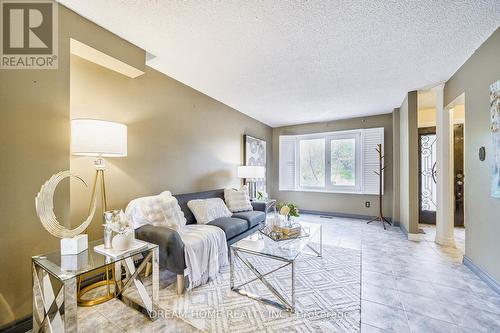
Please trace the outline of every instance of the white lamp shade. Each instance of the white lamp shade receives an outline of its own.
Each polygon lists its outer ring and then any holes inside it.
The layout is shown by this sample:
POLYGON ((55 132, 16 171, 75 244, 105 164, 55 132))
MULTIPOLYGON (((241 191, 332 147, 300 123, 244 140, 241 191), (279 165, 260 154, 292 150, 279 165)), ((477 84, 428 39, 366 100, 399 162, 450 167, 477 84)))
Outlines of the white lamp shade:
POLYGON ((264 179, 265 177, 265 167, 261 166, 239 166, 237 170, 237 174, 239 178, 254 179, 264 179))
POLYGON ((127 156, 127 126, 123 124, 109 121, 89 119, 75 119, 71 121, 71 153, 75 155, 90 156, 117 157, 122 157, 127 156))

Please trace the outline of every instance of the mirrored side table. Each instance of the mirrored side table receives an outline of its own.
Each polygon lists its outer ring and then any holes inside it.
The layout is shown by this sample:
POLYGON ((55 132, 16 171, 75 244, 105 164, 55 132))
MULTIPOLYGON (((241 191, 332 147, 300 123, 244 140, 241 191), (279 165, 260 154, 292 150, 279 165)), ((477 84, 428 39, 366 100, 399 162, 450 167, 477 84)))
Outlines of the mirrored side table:
POLYGON ((59 251, 32 257, 33 315, 33 332, 78 332, 77 311, 77 281, 83 274, 101 269, 114 264, 115 272, 115 297, 121 300, 126 304, 142 312, 152 320, 156 320, 158 315, 159 285, 159 250, 158 245, 145 242, 144 246, 139 249, 127 252, 116 257, 106 256, 95 251, 93 247, 102 244, 102 240, 89 242, 87 250, 77 255, 61 255, 59 251), (148 262, 152 263, 152 282, 148 289, 142 282, 140 274, 144 272, 148 262), (142 304, 123 294, 131 285, 135 286, 142 301, 142 304), (134 261, 134 256, 140 255, 144 256, 137 267, 134 261), (121 274, 123 268, 125 274, 121 274))

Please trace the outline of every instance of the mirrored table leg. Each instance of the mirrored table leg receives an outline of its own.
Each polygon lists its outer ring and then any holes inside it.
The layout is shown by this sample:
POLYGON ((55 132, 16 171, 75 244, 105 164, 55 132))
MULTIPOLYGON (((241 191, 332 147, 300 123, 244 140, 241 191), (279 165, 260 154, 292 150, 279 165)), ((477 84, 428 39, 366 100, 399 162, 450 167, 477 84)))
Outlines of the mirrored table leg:
POLYGON ((41 267, 33 263, 32 265, 33 289, 33 328, 32 332, 77 332, 78 328, 77 321, 77 280, 75 276, 62 282, 58 289, 54 287, 48 273, 41 267))
POLYGON ((135 267, 133 259, 130 257, 124 259, 123 262, 127 276, 120 289, 116 297, 133 308, 143 313, 153 321, 157 319, 159 314, 158 308, 159 294, 159 254, 158 247, 151 250, 138 267, 135 267), (140 274, 145 271, 145 268, 150 260, 152 260, 152 276, 151 291, 150 294, 141 279, 140 274), (133 283, 143 303, 139 302, 129 297, 123 294, 133 283))
POLYGON ((159 299, 159 248, 157 247, 153 249, 152 264, 152 299, 153 307, 152 305, 153 310, 151 314, 152 319, 158 319, 159 299))
POLYGON ((320 239, 319 257, 322 257, 322 249, 323 245, 322 240, 323 240, 322 233, 322 226, 320 225, 319 235, 320 239))
POLYGON ((230 290, 233 290, 234 288, 234 255, 236 251, 236 250, 231 247, 230 248, 229 254, 230 268, 230 290))
POLYGON ((64 281, 64 332, 78 332, 77 319, 77 281, 76 277, 64 281))

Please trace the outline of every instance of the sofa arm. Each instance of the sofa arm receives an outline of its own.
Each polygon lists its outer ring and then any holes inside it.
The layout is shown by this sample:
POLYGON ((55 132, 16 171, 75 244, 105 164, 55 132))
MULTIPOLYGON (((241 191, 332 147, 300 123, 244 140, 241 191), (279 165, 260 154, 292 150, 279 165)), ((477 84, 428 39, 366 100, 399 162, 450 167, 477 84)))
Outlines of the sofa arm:
POLYGON ((159 263, 160 267, 165 268, 174 273, 179 274, 183 274, 186 267, 184 253, 184 244, 179 234, 175 230, 165 227, 161 227, 149 225, 145 225, 135 230, 136 238, 142 240, 159 245, 159 263))
POLYGON ((268 206, 266 202, 260 202, 254 201, 250 203, 252 204, 253 210, 265 212, 267 212, 267 210, 268 206))

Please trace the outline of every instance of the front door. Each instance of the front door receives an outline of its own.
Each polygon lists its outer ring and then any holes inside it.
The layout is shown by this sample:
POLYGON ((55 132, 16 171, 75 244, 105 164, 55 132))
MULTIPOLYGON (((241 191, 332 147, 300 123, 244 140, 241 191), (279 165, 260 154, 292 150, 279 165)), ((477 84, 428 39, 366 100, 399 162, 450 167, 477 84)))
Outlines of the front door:
MULTIPOLYGON (((419 223, 436 224, 436 210, 437 206, 436 197, 436 180, 440 176, 436 174, 437 155, 436 146, 436 127, 429 127, 425 128, 419 128, 419 223)), ((464 164, 463 155, 464 149, 463 124, 454 124, 454 200, 455 203, 454 220, 454 226, 464 226, 464 164)))
POLYGON ((419 223, 436 224, 436 219, 437 198, 436 193, 436 161, 437 157, 436 132, 436 127, 429 127, 425 128, 419 128, 419 212, 419 223))

